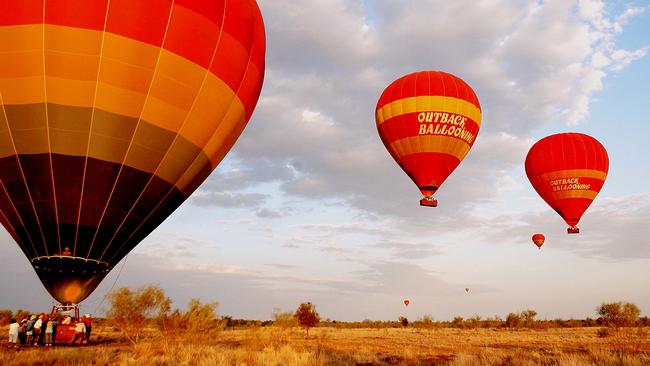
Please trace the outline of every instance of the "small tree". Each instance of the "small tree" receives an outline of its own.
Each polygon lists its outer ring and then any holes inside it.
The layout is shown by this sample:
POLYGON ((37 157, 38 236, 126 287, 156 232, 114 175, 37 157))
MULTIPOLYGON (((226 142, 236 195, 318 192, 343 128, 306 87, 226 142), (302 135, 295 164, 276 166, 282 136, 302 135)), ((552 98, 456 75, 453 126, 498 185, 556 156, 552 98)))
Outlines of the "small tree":
POLYGON ((505 321, 505 326, 509 328, 516 328, 520 326, 521 322, 521 318, 520 314, 513 313, 509 313, 505 321))
POLYGON ((132 344, 136 344, 139 340, 142 332, 148 321, 154 319, 159 319, 167 315, 170 310, 171 304, 171 300, 165 296, 163 289, 155 285, 150 285, 139 288, 134 291, 127 287, 121 287, 112 292, 108 296, 110 309, 107 312, 107 317, 115 322, 118 327, 132 344))
POLYGON ((597 309, 597 313, 603 318, 604 322, 608 326, 612 326, 616 328, 635 325, 640 315, 640 310, 636 304, 625 302, 617 302, 613 303, 602 303, 597 309))
POLYGON ((524 322, 525 326, 530 328, 534 326, 535 318, 537 316, 537 312, 534 310, 529 309, 521 312, 520 316, 522 321, 524 322))
POLYGON ((398 317, 399 321, 403 327, 407 327, 409 324, 409 322, 407 318, 403 316, 398 317))
POLYGON ((184 316, 184 321, 186 325, 186 331, 195 337, 198 336, 209 336, 217 330, 217 314, 218 302, 213 302, 204 304, 198 299, 191 299, 188 303, 188 309, 184 316))
POLYGON ((306 337, 308 334, 309 328, 316 326, 320 321, 320 317, 316 310, 316 306, 309 302, 301 304, 294 314, 295 318, 298 322, 306 331, 306 337))

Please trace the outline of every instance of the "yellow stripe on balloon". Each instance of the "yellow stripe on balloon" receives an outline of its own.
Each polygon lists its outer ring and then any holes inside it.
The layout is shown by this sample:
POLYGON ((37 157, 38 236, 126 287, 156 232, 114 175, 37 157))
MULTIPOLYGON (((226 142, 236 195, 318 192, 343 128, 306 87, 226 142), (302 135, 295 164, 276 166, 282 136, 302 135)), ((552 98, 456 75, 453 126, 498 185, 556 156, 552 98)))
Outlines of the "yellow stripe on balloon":
POLYGON ((408 155, 419 153, 442 153, 450 155, 462 160, 470 150, 470 146, 464 141, 454 138, 446 136, 425 135, 423 136, 414 136, 408 137, 394 141, 390 146, 390 151, 393 151, 397 157, 402 157, 408 155))
POLYGON ((561 191, 553 192, 549 195, 555 200, 566 199, 583 198, 593 200, 597 196, 598 192, 593 190, 568 190, 566 191, 561 191))
POLYGON ((33 50, 42 50, 43 32, 43 27, 40 23, 39 25, 26 25, 4 26, 0 27, 0 53, 33 50))
POLYGON ((591 178, 598 179, 603 181, 607 178, 607 173, 599 170, 585 169, 571 169, 567 170, 555 171, 539 175, 538 177, 541 181, 546 182, 557 179, 574 178, 591 178))
POLYGON ((400 99, 384 105, 376 113, 377 124, 379 125, 390 119, 404 114, 431 111, 459 114, 469 118, 477 123, 480 128, 482 115, 481 110, 471 103, 458 98, 442 96, 418 96, 400 99))
MULTIPOLYGON (((55 43, 55 51, 46 51, 47 87, 47 101, 57 104, 84 107, 94 106, 105 111, 134 118, 141 118, 159 127, 175 132, 181 129, 181 135, 200 147, 206 146, 213 132, 205 130, 206 120, 221 120, 233 103, 235 112, 244 110, 243 104, 228 85, 204 68, 171 52, 128 38, 108 33, 105 35, 103 56, 100 67, 97 59, 90 55, 97 50, 97 40, 101 32, 85 29, 47 25, 46 30, 54 35, 45 40, 73 37, 77 43, 68 47, 55 43), (160 58, 155 77, 152 72, 159 54, 160 58), (148 91, 150 99, 144 103, 148 91), (98 68, 99 78, 96 82, 98 68)), ((4 104, 37 104, 45 101, 42 50, 31 51, 32 57, 26 57, 19 44, 1 42, 6 50, 14 53, 0 54, 0 65, 21 66, 21 67, 0 67, 0 90, 3 94, 4 104)), ((14 39, 26 39, 37 36, 42 43, 42 27, 39 25, 0 27, 0 35, 14 39)), ((30 45, 42 47, 40 43, 30 45)))
MULTIPOLYGON (((21 25, 0 27, 0 88, 5 106, 35 105, 29 113, 45 114, 39 110, 45 102, 67 107, 94 108, 92 133, 88 116, 87 126, 79 126, 80 117, 68 122, 63 117, 56 126, 50 126, 51 151, 48 146, 48 132, 45 125, 25 126, 28 121, 20 120, 22 130, 12 128, 18 153, 34 154, 51 152, 75 156, 85 156, 88 138, 90 141, 88 156, 105 161, 120 163, 126 159, 126 165, 155 174, 180 188, 192 186, 195 174, 217 165, 245 127, 245 108, 241 100, 227 84, 205 68, 171 52, 130 38, 94 30, 52 25, 21 25), (160 131, 145 136, 133 129, 139 119, 143 128, 149 126, 160 131), (130 156, 125 156, 131 143, 130 156), (45 52, 43 48, 43 34, 45 34, 45 52), (175 133, 180 136, 172 143, 175 133), (165 155, 167 148, 173 150, 165 155)), ((1 141, 10 139, 9 131, 0 132, 1 141)), ((8 156, 16 153, 12 151, 0 151, 8 156)))

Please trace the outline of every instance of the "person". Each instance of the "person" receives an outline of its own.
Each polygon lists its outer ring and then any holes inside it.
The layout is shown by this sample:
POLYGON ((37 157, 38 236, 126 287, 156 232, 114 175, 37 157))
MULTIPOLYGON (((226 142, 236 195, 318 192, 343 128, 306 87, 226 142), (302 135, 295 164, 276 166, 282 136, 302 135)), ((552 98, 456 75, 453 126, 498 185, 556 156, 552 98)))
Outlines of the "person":
POLYGON ((18 338, 20 345, 25 345, 26 341, 26 327, 27 319, 25 318, 23 318, 20 323, 18 335, 18 338))
POLYGON ((71 322, 71 317, 70 315, 66 315, 61 324, 65 325, 69 325, 71 322))
POLYGON ((48 346, 52 346, 53 340, 53 335, 55 322, 55 318, 47 321, 45 328, 45 345, 48 346))
POLYGON ((45 335, 46 325, 49 319, 49 316, 43 313, 42 313, 40 317, 41 321, 41 326, 39 335, 37 339, 35 339, 35 340, 39 346, 43 346, 45 343, 46 333, 45 335))
POLYGON ((36 315, 31 315, 29 320, 27 321, 26 326, 26 344, 31 347, 33 340, 33 329, 36 319, 36 315))
POLYGON ((84 344, 88 344, 90 340, 91 331, 92 327, 92 322, 91 315, 89 314, 85 314, 84 318, 82 320, 85 326, 85 334, 83 342, 84 344))
POLYGON ((79 345, 81 345, 83 341, 85 332, 86 332, 85 323, 80 320, 75 323, 75 333, 72 339, 69 344, 71 345, 75 345, 75 343, 79 338, 79 345))
POLYGON ((65 247, 62 253, 60 254, 63 256, 71 256, 72 254, 69 247, 65 247))
POLYGON ((52 345, 55 345, 56 339, 57 330, 58 322, 58 318, 56 317, 55 316, 52 320, 53 323, 52 324, 52 345))
POLYGON ((42 323, 43 314, 40 314, 36 319, 35 324, 34 322, 33 330, 34 346, 38 346, 39 341, 40 339, 42 323))
POLYGON ((16 321, 16 320, 12 318, 10 322, 9 333, 9 343, 11 343, 15 346, 17 346, 18 337, 19 325, 16 321))

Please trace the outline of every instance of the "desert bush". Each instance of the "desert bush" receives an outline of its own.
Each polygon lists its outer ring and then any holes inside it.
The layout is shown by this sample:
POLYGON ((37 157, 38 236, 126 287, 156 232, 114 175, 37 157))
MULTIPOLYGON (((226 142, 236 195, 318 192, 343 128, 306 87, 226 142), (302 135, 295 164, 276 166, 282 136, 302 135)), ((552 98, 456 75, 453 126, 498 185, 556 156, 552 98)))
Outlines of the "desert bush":
POLYGON ((431 316, 429 315, 424 315, 423 317, 417 320, 412 323, 413 327, 417 328, 430 329, 434 327, 435 325, 431 316))
POLYGON ((537 316, 537 312, 534 310, 528 309, 526 310, 521 312, 520 316, 522 321, 526 327, 531 328, 535 326, 535 317, 537 316))
MULTIPOLYGON (((272 316, 273 320, 273 325, 283 328, 288 328, 293 327, 297 325, 297 320, 292 312, 288 311, 283 311, 278 308, 274 308, 272 316)), ((330 321, 326 321, 327 323, 332 322, 330 321)))
POLYGON ((509 328, 516 328, 520 326, 522 321, 520 314, 514 313, 509 313, 506 318, 505 322, 505 326, 509 328))
POLYGON ((465 322, 469 328, 470 328, 474 329, 479 328, 482 326, 481 322, 481 317, 478 315, 476 315, 472 317, 467 319, 465 322))
POLYGON ((625 302, 615 302, 613 303, 602 303, 597 309, 597 313, 603 318, 605 325, 612 327, 634 326, 635 325, 640 314, 640 310, 636 304, 625 302))
POLYGON ((295 318, 298 322, 306 331, 306 336, 308 336, 309 328, 316 326, 320 321, 320 317, 316 309, 315 305, 309 302, 300 304, 300 305, 294 314, 295 318))
POLYGON ((503 327, 504 323, 503 319, 500 316, 496 315, 493 317, 489 317, 485 320, 483 321, 484 327, 489 328, 494 328, 503 327))
POLYGON ((612 335, 612 331, 608 328, 599 328, 596 333, 598 337, 603 338, 604 338, 608 337, 612 335))
POLYGON ((0 326, 3 326, 9 324, 11 319, 13 318, 13 312, 10 310, 6 309, 2 309, 1 311, 0 309, 0 326))
POLYGON ((639 326, 646 327, 650 326, 650 318, 646 316, 639 318, 639 326))
POLYGON ((459 316, 455 316, 457 317, 454 317, 450 324, 451 327, 456 328, 464 328, 464 321, 463 317, 459 316))
POLYGON ((186 312, 176 309, 170 312, 163 314, 157 318, 158 325, 164 336, 168 339, 173 339, 178 336, 188 340, 197 340, 202 341, 213 336, 217 332, 223 329, 232 318, 228 317, 228 321, 224 318, 218 319, 216 311, 218 307, 218 302, 213 302, 204 304, 198 299, 191 299, 188 303, 186 312))
POLYGON ((214 302, 202 304, 199 299, 191 299, 188 304, 188 309, 184 316, 184 321, 186 325, 186 330, 190 333, 194 335, 211 333, 219 328, 217 322, 217 316, 216 311, 218 307, 218 302, 214 302))
POLYGON ((409 322, 407 318, 403 316, 400 316, 398 319, 401 324, 403 327, 407 327, 409 324, 409 322))
POLYGON ((143 330, 150 320, 157 320, 167 315, 170 310, 171 300, 165 296, 164 290, 158 286, 151 285, 132 290, 127 287, 121 287, 108 294, 109 305, 110 307, 106 313, 108 318, 112 320, 125 336, 132 344, 136 344, 139 340, 143 330))

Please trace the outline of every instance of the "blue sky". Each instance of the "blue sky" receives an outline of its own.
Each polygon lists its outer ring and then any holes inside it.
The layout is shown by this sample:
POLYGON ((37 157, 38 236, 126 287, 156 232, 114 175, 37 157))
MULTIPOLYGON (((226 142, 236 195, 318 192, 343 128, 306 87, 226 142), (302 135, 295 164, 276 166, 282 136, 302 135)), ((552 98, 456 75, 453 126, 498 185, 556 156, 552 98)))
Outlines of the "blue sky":
MULTIPOLYGON (((268 319, 274 308, 293 309, 303 300, 315 303, 323 317, 345 320, 415 318, 428 314, 437 319, 478 315, 486 317, 532 308, 543 318, 595 316, 594 308, 603 301, 634 301, 647 316, 650 312, 650 251, 647 222, 650 217, 649 125, 645 106, 650 98, 650 2, 633 1, 535 1, 495 0, 476 7, 474 1, 413 1, 413 6, 403 7, 393 1, 311 0, 264 0, 260 2, 267 29, 267 72, 261 99, 251 121, 232 151, 196 194, 132 252, 117 279, 121 263, 82 306, 96 312, 110 286, 160 284, 180 307, 193 297, 220 302, 219 312, 237 317, 268 319), (387 154, 377 135, 373 114, 377 98, 386 85, 402 74, 422 69, 442 69, 462 77, 475 89, 483 106, 484 120, 476 144, 464 162, 437 193, 441 207, 429 210, 418 206, 419 192, 387 154), (604 188, 581 222, 581 235, 567 236, 564 223, 532 190, 522 169, 527 148, 545 135, 566 131, 581 131, 599 139, 609 151, 611 170, 604 188), (548 241, 540 252, 529 242, 532 232, 545 232, 548 241), (404 297, 412 300, 407 310, 401 302, 404 297)), ((0 307, 41 309, 52 302, 16 246, 4 232, 0 234, 3 277, 19 279, 0 282, 0 307)))

